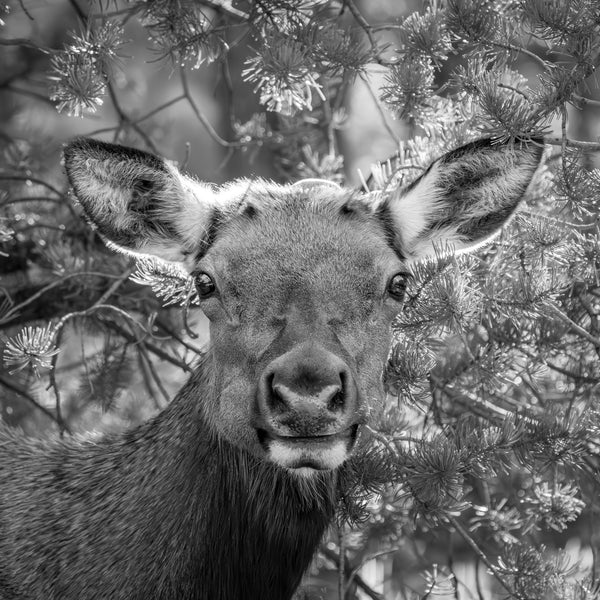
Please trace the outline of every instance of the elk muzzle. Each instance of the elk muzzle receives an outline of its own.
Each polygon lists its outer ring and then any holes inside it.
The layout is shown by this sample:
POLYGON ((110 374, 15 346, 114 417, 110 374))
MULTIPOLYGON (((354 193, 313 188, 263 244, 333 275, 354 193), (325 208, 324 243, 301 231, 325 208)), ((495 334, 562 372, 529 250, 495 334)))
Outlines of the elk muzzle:
POLYGON ((315 343, 307 342, 297 346, 270 362, 262 373, 259 381, 257 403, 258 412, 257 429, 259 441, 271 459, 282 466, 293 469, 333 469, 340 465, 348 456, 355 442, 359 423, 357 387, 348 365, 336 355, 315 343))

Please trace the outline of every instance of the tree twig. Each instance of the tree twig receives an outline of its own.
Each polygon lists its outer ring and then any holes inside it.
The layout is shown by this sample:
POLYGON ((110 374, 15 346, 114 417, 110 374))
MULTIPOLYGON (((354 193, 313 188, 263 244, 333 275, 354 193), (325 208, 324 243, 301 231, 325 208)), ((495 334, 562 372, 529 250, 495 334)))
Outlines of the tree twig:
POLYGON ((9 323, 16 315, 16 313, 52 289, 61 285, 70 279, 87 276, 93 276, 105 278, 115 278, 116 276, 107 273, 87 271, 66 274, 59 279, 51 282, 47 285, 40 289, 18 305, 13 306, 3 317, 0 323, 2 325, 9 323))
POLYGON ((29 182, 44 186, 45 187, 55 193, 59 196, 64 196, 64 193, 60 191, 56 188, 47 182, 40 179, 23 175, 16 175, 6 174, 2 173, 4 174, 0 174, 0 180, 11 180, 29 182))
MULTIPOLYGON (((143 140, 149 149, 156 154, 158 154, 158 149, 152 140, 135 121, 132 120, 122 108, 118 99, 112 83, 110 81, 107 86, 110 98, 122 124, 130 125, 134 130, 143 140)), ((118 128, 122 130, 122 127, 118 128)), ((118 135, 118 132, 114 135, 118 135)))
POLYGON ((249 21, 250 17, 247 13, 235 8, 229 3, 223 1, 213 0, 202 0, 202 3, 225 15, 233 17, 239 19, 243 21, 249 21))
POLYGON ((77 15, 82 22, 82 23, 86 23, 87 21, 87 16, 79 6, 75 0, 69 0, 69 4, 70 4, 77 15))
POLYGON ((181 94, 157 107, 151 110, 143 116, 137 118, 134 122, 138 124, 170 106, 186 98, 185 95, 181 94))
POLYGON ((512 597, 521 598, 520 594, 517 594, 504 580, 496 568, 487 557, 467 531, 462 526, 454 516, 449 515, 448 518, 456 530, 468 545, 472 548, 475 553, 488 568, 497 580, 502 586, 512 597))
MULTIPOLYGON (((360 575, 356 574, 354 578, 355 583, 360 587, 362 591, 366 594, 373 600, 385 600, 383 596, 374 590, 360 575)), ((322 545, 319 550, 325 557, 333 562, 337 566, 339 562, 339 557, 337 553, 323 545, 322 545)), ((349 569, 350 567, 348 560, 346 559, 345 569, 349 569)))
POLYGON ((596 107, 600 107, 600 100, 597 100, 589 98, 576 94, 572 94, 572 98, 574 98, 581 106, 585 106, 587 105, 596 107))
POLYGON ((59 423, 55 414, 42 405, 25 390, 7 380, 0 376, 0 385, 12 391, 22 397, 52 420, 55 423, 60 427, 60 423, 59 423))
POLYGON ((338 527, 338 544, 339 550, 338 573, 338 600, 345 600, 346 596, 345 573, 346 556, 345 551, 345 540, 343 526, 341 523, 338 527))
POLYGON ((45 54, 50 54, 54 51, 52 49, 39 45, 26 38, 12 38, 8 39, 4 38, 0 38, 0 46, 24 46, 33 49, 37 50, 45 54))
POLYGON ((574 331, 587 340, 592 343, 595 347, 600 348, 600 339, 595 337, 576 323, 569 317, 557 307, 553 304, 549 304, 548 306, 551 311, 559 318, 564 322, 569 325, 570 329, 574 331))
POLYGON ((109 297, 125 282, 136 269, 136 266, 130 266, 117 280, 113 282, 109 288, 95 301, 94 305, 104 304, 109 297))
POLYGON ((192 373, 193 369, 190 365, 172 356, 159 347, 147 341, 141 339, 125 330, 113 321, 102 320, 103 325, 117 333, 132 344, 139 344, 142 340, 148 350, 160 358, 180 368, 187 373, 192 373))
MULTIPOLYGON (((590 142, 578 140, 573 140, 566 137, 565 142, 567 147, 572 147, 590 151, 600 151, 600 142, 590 142)), ((544 142, 551 145, 563 146, 563 139, 558 137, 545 137, 544 142)))
POLYGON ((230 142, 222 138, 217 132, 212 125, 200 110, 193 99, 189 89, 189 85, 184 68, 180 68, 180 77, 184 93, 184 95, 197 118, 202 124, 212 139, 220 145, 226 148, 236 148, 244 146, 244 144, 237 142, 230 142))
POLYGON ((383 58, 378 47, 378 43, 373 34, 373 28, 366 20, 352 0, 344 0, 344 5, 347 6, 355 20, 364 31, 367 36, 377 63, 383 66, 390 66, 394 64, 394 62, 383 58))
POLYGON ((370 84, 366 77, 362 73, 358 75, 364 83, 366 87, 369 94, 373 100, 374 105, 380 117, 380 119, 384 127, 396 145, 399 145, 400 139, 388 122, 387 118, 379 101, 372 89, 370 84))
MULTIPOLYGON (((98 301, 85 310, 71 312, 62 317, 53 328, 55 338, 54 343, 57 348, 60 347, 65 325, 72 319, 88 316, 97 310, 105 309, 112 310, 125 317, 143 329, 143 327, 122 309, 111 305, 103 304, 98 301)), ((56 379, 56 365, 61 353, 56 353, 52 358, 51 367, 49 375, 50 380, 50 384, 54 391, 56 406, 56 416, 61 437, 68 428, 62 416, 61 403, 61 392, 56 379)))
POLYGON ((525 48, 518 46, 513 45, 509 43, 504 43, 490 40, 483 38, 479 40, 483 44, 487 44, 491 46, 517 53, 521 54, 530 58, 545 70, 549 69, 548 68, 548 63, 544 59, 537 55, 533 52, 525 48))
POLYGON ((172 328, 167 325, 161 320, 157 319, 154 324, 162 328, 166 334, 176 340, 180 344, 192 352, 198 355, 202 355, 204 353, 204 349, 193 345, 189 343, 176 333, 172 328))
POLYGON ((145 342, 141 342, 138 346, 138 350, 141 356, 146 363, 148 372, 151 377, 167 403, 171 400, 170 396, 166 390, 162 382, 158 376, 155 370, 147 351, 145 342))
POLYGON ((358 572, 366 563, 377 558, 398 552, 399 548, 395 547, 389 549, 366 555, 352 570, 347 577, 345 589, 345 595, 348 592, 352 583, 355 579, 358 572))

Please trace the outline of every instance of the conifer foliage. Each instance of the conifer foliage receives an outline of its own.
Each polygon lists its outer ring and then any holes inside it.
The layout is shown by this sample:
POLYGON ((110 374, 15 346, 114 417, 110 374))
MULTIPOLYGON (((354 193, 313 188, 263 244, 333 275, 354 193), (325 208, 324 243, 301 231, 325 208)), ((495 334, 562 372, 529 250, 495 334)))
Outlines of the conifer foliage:
POLYGON ((64 39, 45 34, 32 3, 13 0, 0 5, 0 307, 0 407, 4 419, 27 429, 55 428, 65 436, 102 418, 106 429, 138 420, 169 400, 163 365, 170 367, 168 379, 182 381, 201 349, 195 334, 194 288, 183 272, 147 258, 137 263, 105 250, 74 209, 59 163, 61 139, 45 138, 22 123, 21 101, 53 106, 76 131, 160 152, 154 119, 175 103, 185 104, 196 115, 194 124, 231 156, 267 157, 282 182, 315 176, 342 183, 346 175, 342 147, 349 100, 357 86, 368 86, 398 152, 361 178, 364 189, 384 194, 412 181, 440 154, 479 137, 518 141, 545 140, 546 160, 516 217, 497 240, 470 255, 452 256, 440 248, 438 260, 415 264, 404 306, 396 321, 385 381, 390 396, 384 417, 370 425, 373 444, 343 469, 344 489, 337 524, 315 561, 313 582, 335 568, 337 584, 327 591, 319 582, 298 595, 307 598, 432 598, 599 599, 600 485, 600 169, 594 167, 600 144, 578 124, 585 113, 600 117, 596 72, 600 62, 600 5, 597 0, 426 0, 415 10, 389 2, 389 11, 358 0, 261 0, 251 1, 173 0, 65 2, 72 26, 64 39), (142 32, 159 69, 169 69, 178 95, 143 114, 129 113, 114 82, 136 66, 129 50, 132 27, 142 32), (234 99, 252 93, 257 113, 242 122, 231 108, 228 127, 220 131, 203 112, 189 86, 197 71, 204 71, 234 99), (372 560, 383 566, 387 581, 379 588, 361 568, 372 560), (95 118, 106 110, 114 117, 110 126, 96 132, 95 118), (407 134, 400 142, 390 120, 404 121, 407 134), (378 88, 372 74, 384 75, 378 88))

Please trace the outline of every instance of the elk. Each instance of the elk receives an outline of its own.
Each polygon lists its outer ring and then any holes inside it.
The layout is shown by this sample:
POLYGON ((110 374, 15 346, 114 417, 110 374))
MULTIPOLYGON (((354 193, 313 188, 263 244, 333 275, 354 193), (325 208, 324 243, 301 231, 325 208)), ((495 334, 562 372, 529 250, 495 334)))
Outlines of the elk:
POLYGON ((363 427, 384 405, 382 374, 391 341, 391 322, 400 309, 411 262, 433 255, 439 243, 463 252, 488 240, 512 217, 542 157, 542 145, 534 142, 513 144, 479 140, 442 155, 410 186, 375 197, 316 179, 288 185, 242 179, 220 187, 201 183, 179 172, 173 164, 150 153, 81 137, 65 145, 66 175, 87 218, 109 244, 127 253, 149 255, 180 263, 195 280, 201 307, 210 321, 210 345, 192 376, 169 405, 153 419, 133 429, 94 440, 76 439, 37 441, 0 429, 0 599, 5 600, 151 600, 290 600, 336 510, 340 470, 358 445, 369 443, 363 427))

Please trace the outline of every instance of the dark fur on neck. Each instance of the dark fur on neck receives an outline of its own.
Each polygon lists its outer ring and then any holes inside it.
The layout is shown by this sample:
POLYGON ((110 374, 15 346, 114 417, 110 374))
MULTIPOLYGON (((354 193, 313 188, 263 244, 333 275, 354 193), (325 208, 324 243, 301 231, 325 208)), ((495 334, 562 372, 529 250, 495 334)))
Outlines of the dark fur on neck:
POLYGON ((68 600, 116 599, 205 600, 283 600, 291 598, 334 512, 336 503, 335 474, 329 472, 309 481, 293 475, 213 436, 202 421, 198 408, 205 379, 200 372, 184 387, 172 404, 156 418, 126 433, 93 441, 40 442, 0 429, 0 600, 43 599, 68 600))

